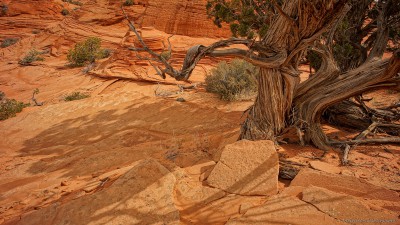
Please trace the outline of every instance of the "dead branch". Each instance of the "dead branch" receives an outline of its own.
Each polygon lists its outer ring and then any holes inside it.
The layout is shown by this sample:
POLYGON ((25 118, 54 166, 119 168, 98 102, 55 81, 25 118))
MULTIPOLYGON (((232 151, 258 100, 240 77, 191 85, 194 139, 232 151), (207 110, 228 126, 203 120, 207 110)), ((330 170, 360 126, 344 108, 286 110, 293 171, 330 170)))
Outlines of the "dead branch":
POLYGON ((37 87, 33 92, 31 100, 34 102, 34 106, 41 106, 45 103, 43 102, 38 102, 35 97, 36 96, 34 95, 39 93, 39 89, 37 87))
POLYGON ((368 135, 369 133, 373 132, 373 130, 377 127, 378 123, 377 122, 373 122, 369 127, 358 135, 356 137, 354 140, 358 140, 362 139, 368 135))
POLYGON ((347 144, 346 143, 345 148, 343 152, 342 165, 347 165, 348 163, 348 155, 351 147, 349 147, 351 146, 347 144))
MULTIPOLYGON (((165 73, 178 80, 188 80, 192 72, 199 61, 206 56, 218 57, 223 56, 234 56, 245 60, 257 66, 263 67, 276 68, 280 67, 287 57, 287 52, 283 49, 278 50, 271 47, 266 47, 260 42, 256 42, 252 40, 233 38, 226 40, 222 40, 207 47, 202 45, 193 46, 188 50, 181 70, 175 70, 169 61, 169 57, 163 57, 163 53, 159 54, 149 48, 144 41, 141 35, 137 30, 133 22, 129 20, 129 18, 122 6, 121 7, 122 11, 128 23, 130 30, 132 30, 139 41, 141 48, 131 47, 128 49, 136 51, 144 51, 150 54, 151 58, 147 57, 143 59, 163 64, 165 69, 151 65, 155 68, 158 75, 165 79, 165 73), (238 49, 234 48, 221 50, 216 49, 228 47, 236 44, 241 44, 246 46, 249 50, 238 49)), ((170 55, 172 50, 170 41, 171 35, 168 39, 169 46, 167 47, 170 55)), ((144 58, 136 54, 140 58, 144 58)))
POLYGON ((300 128, 298 127, 296 127, 296 131, 300 141, 300 145, 303 146, 305 145, 303 137, 303 134, 300 128))
POLYGON ((329 141, 328 143, 332 145, 349 144, 383 144, 396 143, 400 143, 400 138, 398 137, 390 137, 386 138, 376 138, 360 140, 356 140, 338 141, 329 141))

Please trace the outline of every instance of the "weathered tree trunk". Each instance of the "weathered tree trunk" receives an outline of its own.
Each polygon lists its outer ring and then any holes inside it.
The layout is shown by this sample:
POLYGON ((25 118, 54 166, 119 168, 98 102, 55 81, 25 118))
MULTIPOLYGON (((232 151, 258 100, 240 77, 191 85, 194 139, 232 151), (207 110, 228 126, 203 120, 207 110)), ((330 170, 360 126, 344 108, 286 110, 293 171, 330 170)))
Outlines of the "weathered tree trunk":
POLYGON ((240 139, 250 139, 248 140, 265 139, 274 140, 277 135, 286 127, 286 116, 291 106, 295 84, 295 79, 289 77, 285 79, 285 75, 278 69, 261 68, 259 77, 258 78, 258 94, 255 103, 249 110, 247 118, 244 124, 243 123, 240 139))
POLYGON ((289 53, 283 63, 277 67, 273 68, 262 67, 259 79, 259 90, 258 95, 254 104, 249 110, 247 118, 242 126, 240 139, 267 139, 274 140, 276 136, 280 134, 282 130, 290 124, 288 116, 292 109, 292 103, 299 80, 298 64, 304 52, 317 38, 337 21, 349 8, 344 1, 339 1, 335 7, 333 3, 327 4, 318 9, 314 6, 312 1, 288 1, 280 8, 276 6, 279 13, 262 42, 265 47, 289 53))

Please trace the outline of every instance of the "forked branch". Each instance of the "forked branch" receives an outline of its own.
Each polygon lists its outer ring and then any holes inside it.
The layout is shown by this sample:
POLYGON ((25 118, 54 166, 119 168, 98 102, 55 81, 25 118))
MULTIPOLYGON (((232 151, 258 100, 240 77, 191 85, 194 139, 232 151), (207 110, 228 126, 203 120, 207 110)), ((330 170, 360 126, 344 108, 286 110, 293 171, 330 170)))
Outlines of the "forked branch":
MULTIPOLYGON (((189 48, 185 57, 181 70, 176 70, 169 61, 171 57, 165 57, 162 53, 158 54, 148 47, 132 21, 131 22, 122 5, 121 7, 122 11, 127 21, 130 29, 135 35, 141 45, 141 48, 129 48, 130 50, 139 51, 144 51, 150 54, 152 56, 144 59, 162 64, 165 68, 158 67, 152 63, 151 64, 160 76, 165 79, 165 73, 177 80, 188 80, 195 67, 201 59, 207 56, 215 57, 230 56, 241 58, 257 66, 272 68, 279 68, 287 58, 287 52, 284 50, 278 50, 271 47, 265 47, 259 42, 252 40, 233 38, 216 42, 208 47, 201 45, 197 45, 189 48), (216 49, 224 48, 239 44, 246 46, 248 50, 234 48, 219 50, 216 49)), ((172 50, 169 38, 167 39, 169 44, 168 49, 170 55, 172 50)))

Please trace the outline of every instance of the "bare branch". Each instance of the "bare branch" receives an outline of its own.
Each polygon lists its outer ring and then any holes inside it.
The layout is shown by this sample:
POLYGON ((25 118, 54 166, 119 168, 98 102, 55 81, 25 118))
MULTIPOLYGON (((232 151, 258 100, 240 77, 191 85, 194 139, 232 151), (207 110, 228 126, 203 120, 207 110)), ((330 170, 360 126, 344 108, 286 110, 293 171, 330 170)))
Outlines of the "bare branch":
POLYGON ((367 143, 379 144, 398 143, 400 143, 400 138, 398 137, 390 137, 386 138, 376 138, 372 139, 356 140, 338 141, 329 141, 329 144, 333 145, 344 144, 369 144, 367 143))
MULTIPOLYGON (((121 7, 130 28, 134 33, 142 46, 139 48, 129 48, 130 50, 147 51, 153 58, 144 58, 146 60, 150 60, 162 63, 165 67, 165 69, 156 69, 158 74, 165 78, 165 73, 173 77, 177 80, 187 80, 200 60, 206 56, 218 57, 223 56, 235 56, 243 59, 257 66, 263 67, 276 68, 280 67, 287 57, 287 54, 285 50, 278 51, 272 48, 268 48, 259 43, 252 40, 234 38, 219 41, 207 47, 200 45, 194 46, 189 49, 184 60, 182 68, 180 71, 174 69, 172 65, 168 61, 168 59, 161 54, 158 54, 148 47, 139 33, 136 29, 132 21, 130 21, 122 6, 121 7), (230 49, 218 50, 216 49, 228 47, 237 44, 241 44, 246 46, 249 50, 237 49, 230 49)), ((171 36, 168 39, 168 50, 170 54, 172 50, 170 40, 171 36)), ((143 58, 137 54, 139 58, 143 59, 143 58)))
POLYGON ((347 165, 348 163, 348 155, 351 147, 349 146, 351 145, 345 144, 345 149, 344 149, 342 161, 342 165, 347 165))

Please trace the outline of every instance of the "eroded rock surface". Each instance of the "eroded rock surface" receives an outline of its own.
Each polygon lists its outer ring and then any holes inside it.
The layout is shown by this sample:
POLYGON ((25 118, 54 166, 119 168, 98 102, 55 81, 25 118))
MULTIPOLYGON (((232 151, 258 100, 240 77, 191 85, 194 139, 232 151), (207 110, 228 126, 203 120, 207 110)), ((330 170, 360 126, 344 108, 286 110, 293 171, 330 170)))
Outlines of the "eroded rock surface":
POLYGON ((57 202, 46 208, 34 212, 27 215, 22 215, 20 220, 11 221, 7 224, 33 225, 42 224, 40 225, 75 224, 137 224, 179 224, 179 212, 175 207, 173 200, 173 190, 175 182, 175 177, 164 167, 156 161, 152 159, 146 159, 139 163, 108 188, 95 194, 82 197, 64 204, 57 202))
POLYGON ((327 224, 332 225, 347 224, 333 218, 326 214, 320 211, 313 206, 304 202, 295 197, 282 195, 278 195, 273 197, 267 201, 264 205, 257 207, 249 209, 242 217, 236 219, 232 219, 225 225, 246 225, 250 224, 254 225, 277 224, 292 224, 301 225, 299 224, 316 225, 327 224))
POLYGON ((300 186, 307 187, 311 185, 328 189, 329 190, 337 192, 364 198, 398 202, 400 201, 400 198, 397 192, 380 187, 374 185, 355 177, 335 175, 322 172, 316 171, 309 169, 303 169, 299 173, 291 183, 291 186, 300 186))
POLYGON ((385 211, 382 209, 378 211, 377 209, 372 210, 368 207, 366 203, 352 196, 336 193, 323 188, 317 187, 312 186, 304 190, 302 200, 307 202, 313 205, 323 212, 330 216, 345 222, 360 224, 364 223, 373 224, 398 224, 399 221, 396 214, 393 212, 385 211))
POLYGON ((232 193, 243 195, 272 195, 277 193, 278 183, 278 175, 279 169, 278 156, 272 141, 254 141, 242 140, 226 146, 223 150, 219 161, 207 179, 209 185, 226 191, 232 193))

